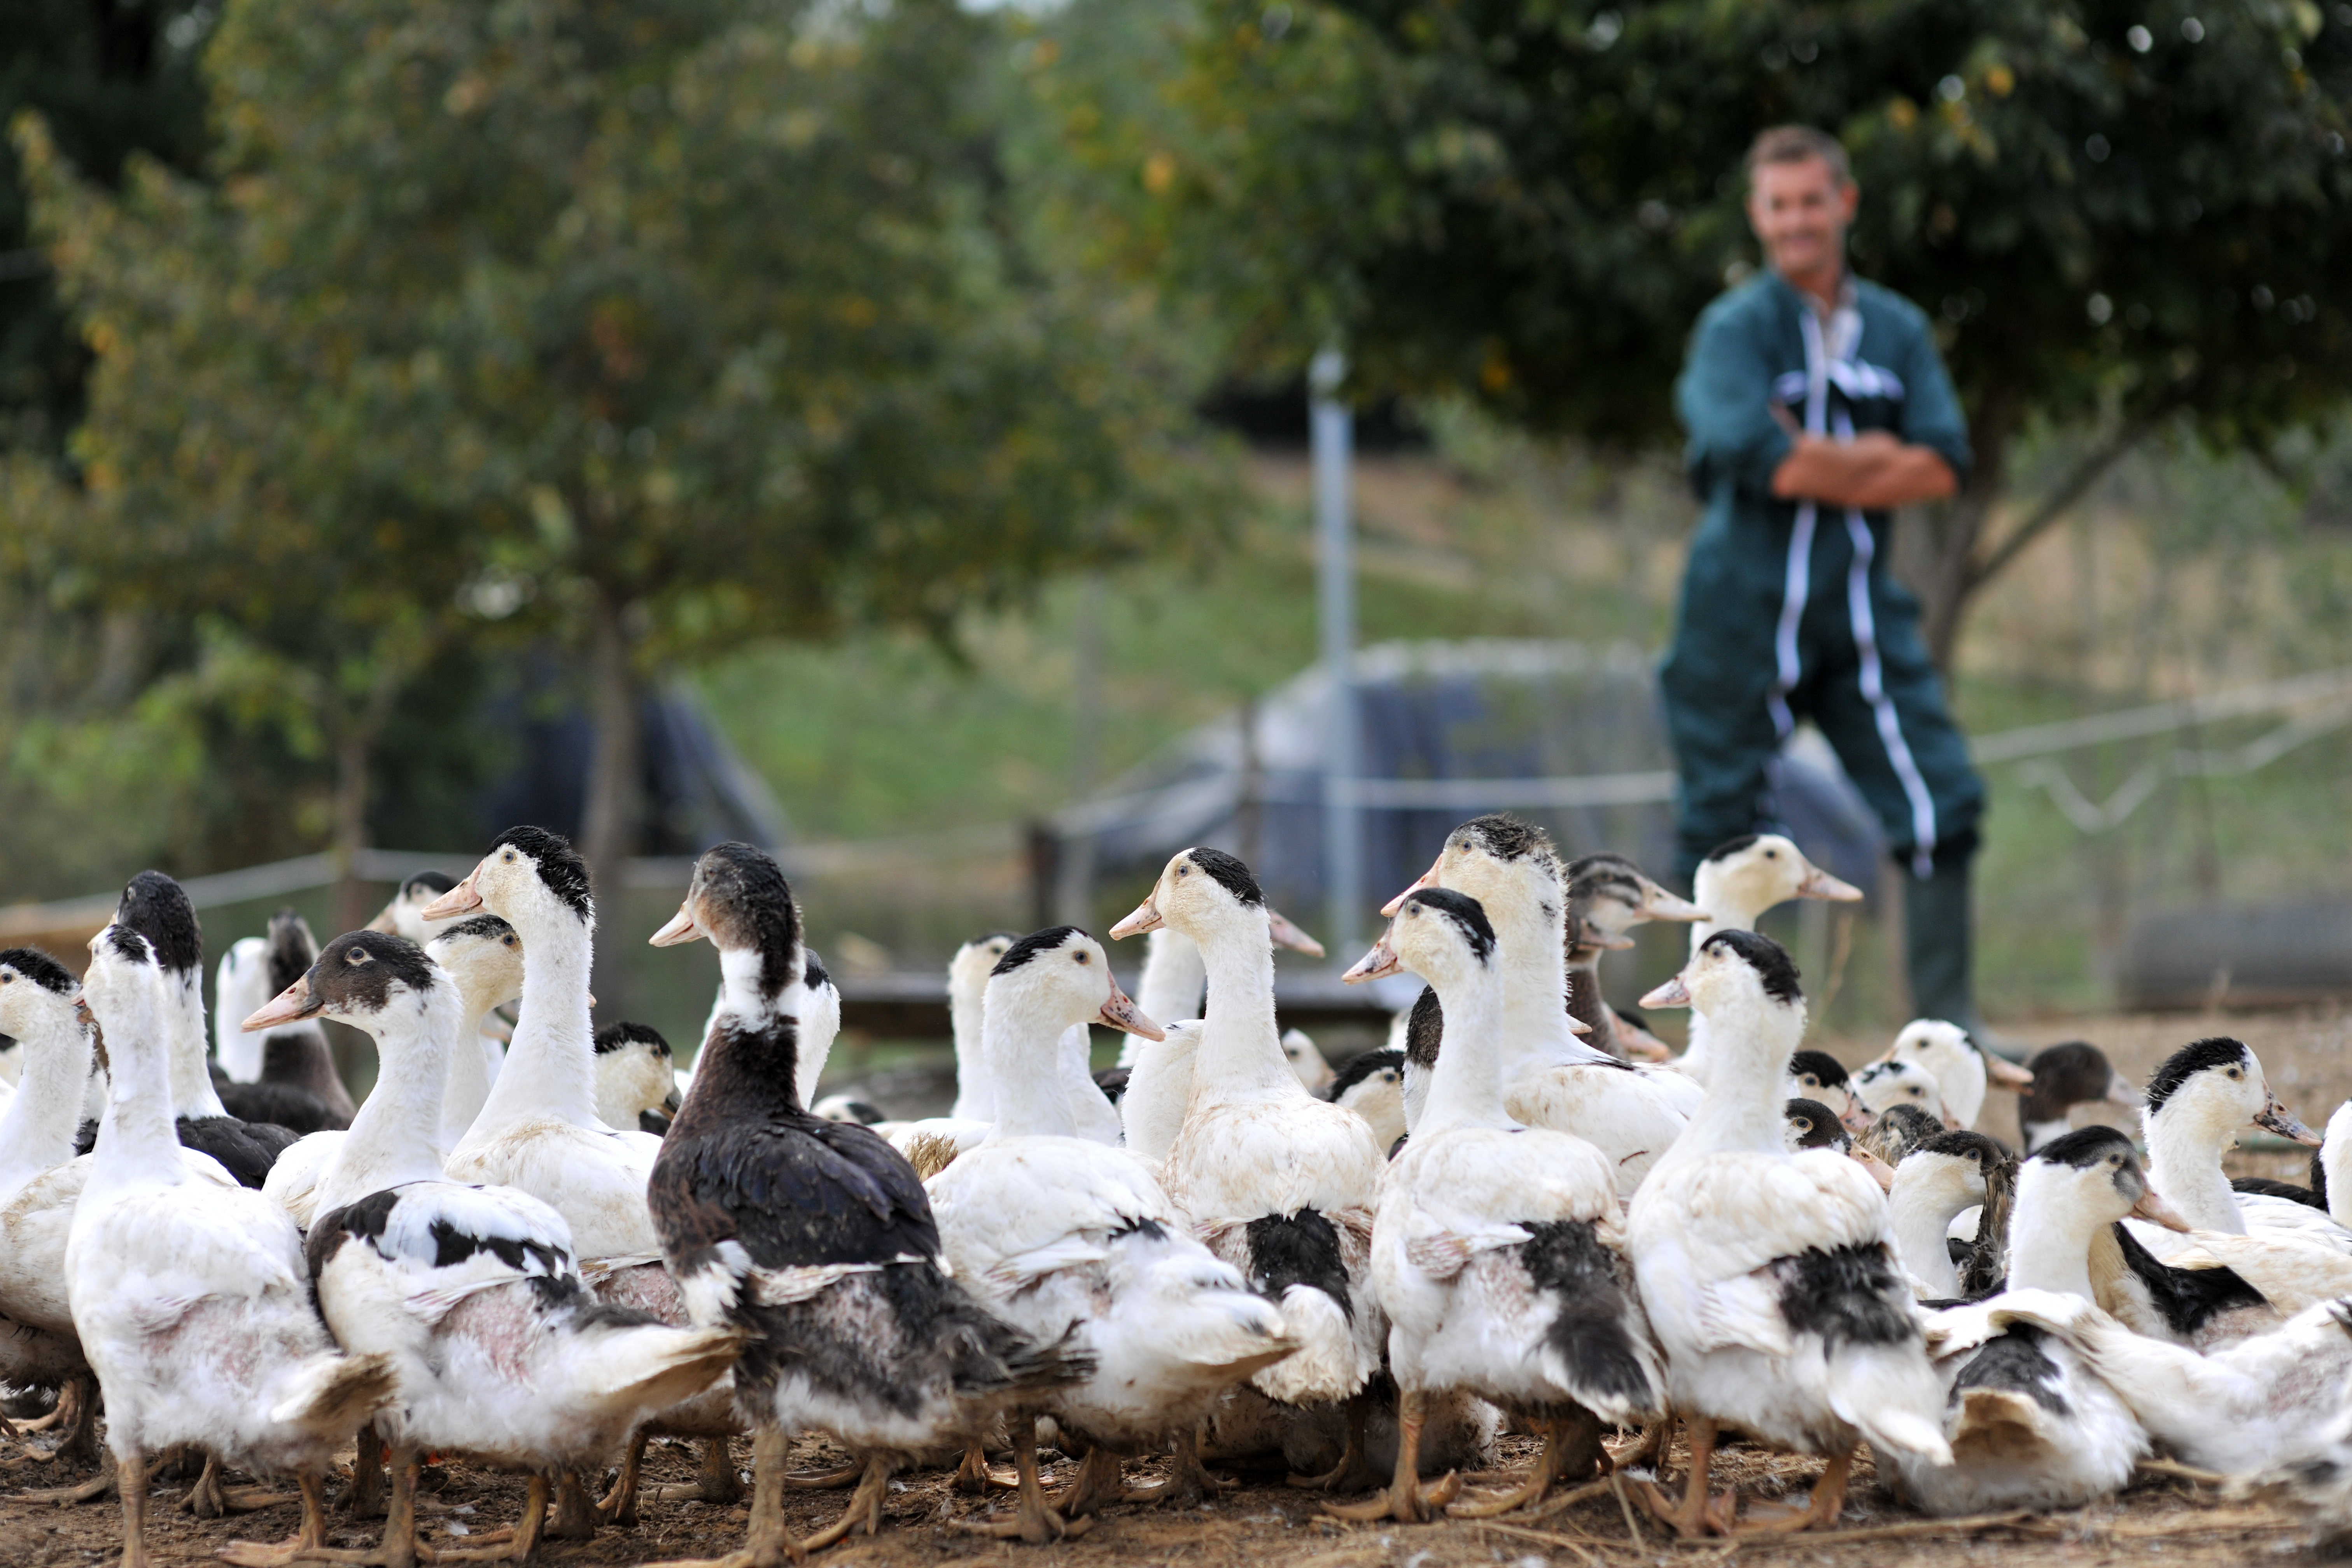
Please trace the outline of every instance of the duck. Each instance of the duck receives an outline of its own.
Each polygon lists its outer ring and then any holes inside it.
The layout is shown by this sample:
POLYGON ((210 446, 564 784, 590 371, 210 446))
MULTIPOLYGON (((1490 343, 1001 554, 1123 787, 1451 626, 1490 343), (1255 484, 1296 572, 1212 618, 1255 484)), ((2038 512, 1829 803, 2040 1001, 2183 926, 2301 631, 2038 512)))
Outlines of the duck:
MULTIPOLYGON (((1718 845, 1702 860, 1694 876, 1694 900, 1706 916, 1691 923, 1691 951, 1719 929, 1753 930, 1764 912, 1795 899, 1856 903, 1865 896, 1860 889, 1809 862, 1794 842, 1780 834, 1741 835, 1718 845)), ((1701 1020, 1693 1018, 1693 1033, 1683 1055, 1668 1065, 1702 1079, 1710 1058, 1701 1020)))
POLYGON ((1911 1061, 1881 1059, 1867 1065, 1851 1078, 1853 1096, 1874 1121, 1897 1103, 1916 1107, 1944 1130, 1959 1130, 1945 1104, 1938 1081, 1926 1068, 1911 1061))
POLYGON ((1516 1122, 1505 1104, 1498 935, 1476 899, 1434 887, 1407 895, 1381 941, 1343 977, 1357 984, 1410 969, 1437 987, 1452 1031, 1413 1137, 1385 1173, 1372 1234, 1373 1279, 1389 1324, 1390 1370, 1399 1390, 1399 1445, 1392 1482, 1379 1500, 1334 1510, 1348 1518, 1419 1521, 1426 1513, 1420 1489, 1420 1439, 1432 1395, 1465 1392, 1493 1402, 1544 1435, 1546 1446, 1523 1483, 1499 1497, 1451 1508, 1469 1518, 1505 1512, 1538 1502, 1555 1481, 1608 1468, 1600 1436, 1605 1424, 1633 1425, 1663 1408, 1663 1374, 1626 1257, 1615 1169, 1601 1152, 1580 1137, 1516 1122))
POLYGON ((624 1021, 603 1026, 594 1035, 597 1117, 608 1126, 635 1129, 657 1136, 665 1132, 682 1097, 675 1080, 671 1048, 666 1038, 650 1025, 624 1021))
POLYGON ((1989 1188, 2010 1159, 2004 1151, 1988 1136, 1965 1130, 1942 1131, 1915 1146, 1894 1168, 1888 1195, 1895 1253, 1910 1278, 1913 1293, 1923 1301, 1952 1301, 1967 1299, 1968 1289, 1947 1237, 1950 1224, 1962 1211, 1985 1205, 1989 1188))
POLYGON ((1192 1018, 1160 1022, 1163 1037, 1150 1052, 1138 1058, 1118 1102, 1125 1146, 1151 1165, 1163 1162, 1181 1128, 1190 1103, 1193 1060, 1202 1036, 1202 1020, 1192 1018))
POLYGON ((249 1568, 325 1550, 322 1480, 335 1448, 395 1396, 394 1372, 387 1357, 338 1350, 314 1309, 301 1237, 288 1216, 257 1191, 191 1180, 175 1135, 173 1080, 181 1047, 179 976, 167 972, 154 943, 129 924, 112 922, 93 938, 81 993, 103 1032, 110 1068, 110 1100, 65 1248, 64 1275, 76 1331, 101 1389, 123 1514, 124 1568, 144 1567, 148 1456, 177 1444, 198 1444, 216 1458, 266 1473, 294 1473, 303 1501, 299 1533, 285 1548, 236 1556, 249 1568))
POLYGON ((532 1478, 511 1554, 528 1559, 545 1521, 551 1474, 600 1465, 638 1425, 706 1387, 731 1368, 744 1337, 733 1328, 673 1328, 647 1313, 598 1302, 577 1270, 569 1227, 553 1207, 511 1187, 455 1184, 442 1174, 441 1116, 449 1058, 476 1050, 478 1015, 453 977, 417 945, 396 934, 364 930, 336 938, 283 993, 244 1022, 253 1031, 328 1017, 367 1032, 377 1043, 380 1078, 322 1178, 307 1251, 320 1316, 346 1352, 381 1355, 392 1365, 398 1396, 379 1416, 377 1430, 393 1448, 393 1488, 383 1550, 387 1562, 415 1561, 415 1489, 421 1450, 461 1449, 532 1478))
MULTIPOLYGON (((237 1120, 286 1127, 299 1135, 349 1127, 356 1107, 337 1071, 326 1037, 315 1021, 304 1020, 262 1037, 260 1071, 255 1080, 215 1084, 225 1110, 237 1120)), ((264 997, 278 993, 314 961, 319 947, 308 924, 298 910, 286 906, 272 915, 265 940, 261 980, 268 986, 264 997)), ((231 1016, 225 1007, 216 1010, 216 1023, 226 1028, 231 1016)), ((230 992, 216 993, 226 1001, 230 992)), ((248 1005, 238 1019, 254 1010, 248 1005)))
MULTIPOLYGON (((832 979, 815 949, 803 947, 804 1005, 800 1069, 803 1103, 814 1103, 833 1046, 840 1032, 844 1001, 837 984, 832 979)), ((701 1035, 706 1036, 726 1004, 723 984, 716 993, 701 1035)), ((691 1065, 674 1070, 675 1087, 681 1100, 690 1087, 693 1068, 691 1065)))
POLYGON ((1338 1069, 1323 1098, 1355 1112, 1369 1123, 1381 1148, 1392 1149, 1406 1134, 1402 1103, 1403 1051, 1382 1047, 1360 1053, 1338 1069))
POLYGON ((1158 1174, 1196 1236, 1279 1308, 1298 1352, 1254 1373, 1249 1386, 1280 1405, 1300 1406, 1349 1401, 1349 1427, 1341 1456, 1329 1470, 1301 1483, 1337 1489, 1359 1481, 1365 1469, 1367 1405, 1359 1397, 1380 1366, 1383 1326, 1370 1276, 1369 1232, 1385 1157, 1364 1120, 1307 1091, 1282 1052, 1275 1017, 1272 946, 1264 894, 1248 866, 1224 851, 1196 846, 1173 855, 1142 902, 1111 930, 1115 940, 1168 926, 1197 942, 1208 969, 1208 991, 1184 1118, 1158 1174))
MULTIPOLYGON (((2233 1191, 2222 1167, 2222 1156, 2246 1129, 2257 1127, 2311 1148, 2324 1142, 2276 1099, 2252 1051, 2234 1037, 2216 1037, 2196 1041, 2174 1052, 2150 1075, 2142 1118, 2151 1181, 2193 1228, 2227 1234, 2284 1237, 2344 1254, 2352 1254, 2352 1232, 2320 1211, 2290 1200, 2233 1191)), ((2162 1259, 2187 1245, 2170 1233, 2142 1226, 2135 1230, 2142 1244, 2162 1259)))
POLYGON ((1600 985, 1599 966, 1603 952, 1632 947, 1631 929, 1649 921, 1694 921, 1704 918, 1704 910, 1674 895, 1647 877, 1632 858, 1612 852, 1601 852, 1572 860, 1566 868, 1569 890, 1569 1008, 1589 1029, 1587 1042, 1621 1060, 1632 1060, 1633 1045, 1640 1044, 1646 1059, 1662 1059, 1664 1049, 1643 1029, 1635 1029, 1606 1001, 1600 985))
MULTIPOLYGON (((1705 1092, 1694 1079, 1662 1068, 1630 1067, 1575 1037, 1585 1027, 1566 1011, 1565 892, 1559 862, 1543 831, 1506 816, 1476 818, 1453 830, 1432 868, 1413 888, 1448 888, 1477 899, 1497 931, 1504 980, 1507 1099, 1511 1113, 1524 1123, 1576 1134, 1600 1150, 1617 1172, 1621 1194, 1632 1194, 1670 1145, 1705 1092)), ((1420 1052, 1409 1042, 1404 1099, 1408 1127, 1414 1126, 1426 1083, 1414 1060, 1420 1052)), ((1431 1018, 1443 1034, 1443 1000, 1433 1000, 1431 1018)), ((1398 909, 1410 889, 1388 906, 1398 909)))
POLYGON ((1335 1076, 1334 1070, 1311 1037, 1303 1030, 1294 1027, 1283 1031, 1280 1042, 1286 1059, 1303 1086, 1312 1093, 1326 1099, 1335 1076))
POLYGON ((586 867, 567 839, 544 829, 520 825, 502 832, 471 873, 422 911, 431 921, 488 911, 507 921, 521 940, 524 961, 521 1010, 505 1066, 469 1129, 444 1162, 451 1181, 514 1187, 554 1207, 571 1227, 578 1263, 590 1277, 625 1269, 657 1268, 662 1250, 646 1204, 646 1184, 662 1140, 633 1127, 616 1131, 596 1117, 594 1056, 588 984, 595 912, 586 867))
POLYGON ((1844 1066, 1828 1052, 1809 1047, 1793 1053, 1786 1089, 1790 1095, 1811 1099, 1833 1109, 1849 1132, 1859 1134, 1867 1130, 1874 1117, 1853 1097, 1850 1074, 1844 1066))
POLYGON ((1626 1239, 1643 1302, 1666 1359, 1668 1397, 1690 1428, 1690 1479, 1679 1506, 1645 1483, 1645 1500, 1677 1533, 1730 1532, 1736 1522, 1706 1489, 1717 1430, 1728 1425, 1779 1447, 1829 1459, 1803 1510, 1759 1528, 1793 1531, 1833 1526, 1841 1511, 1854 1448, 1866 1439, 1881 1457, 1897 1453, 1948 1464, 1951 1451, 1941 1429, 1943 1388, 1924 1346, 1918 1318, 1896 1262, 1887 1199, 1853 1161, 1824 1151, 1786 1152, 1780 1110, 1788 1061, 1805 1028, 1805 1006, 1794 964, 1775 942, 1729 926, 1705 939, 1682 973, 1644 997, 1643 1006, 1688 1005, 1706 1017, 1715 1053, 1701 1109, 1631 1199, 1626 1239))
MULTIPOLYGON (((0 1384, 15 1388, 57 1388, 89 1375, 58 1271, 73 1202, 87 1174, 86 1165, 64 1184, 53 1179, 73 1159, 74 1131, 94 1041, 92 1025, 75 1009, 78 983, 60 963, 37 948, 0 950, 0 1031, 16 1040, 25 1062, 15 1099, 0 1119, 0 1384)), ((86 1443, 89 1437, 77 1421, 69 1435, 86 1443)))
POLYGON ((1049 1058, 1067 1028, 1093 1022, 1149 1037, 1158 1027, 1118 987, 1100 944, 1076 927, 1055 927, 1016 940, 998 962, 988 983, 984 1052, 995 1082, 996 1120, 988 1138, 926 1184, 945 1258, 982 1306, 1039 1344, 1066 1344, 1093 1363, 1088 1376, 1052 1392, 1042 1412, 1086 1441, 1086 1457, 1074 1485, 1049 1509, 1036 1480, 1035 1436, 1017 1421, 1013 1442, 1022 1507, 1005 1531, 1036 1542, 1060 1535, 1069 1519, 1123 1498, 1118 1454, 1169 1441, 1177 1446, 1176 1473, 1148 1498, 1215 1496, 1193 1447, 1193 1432, 1223 1391, 1295 1351, 1280 1310, 1191 1235, 1149 1167, 1133 1153, 1082 1137, 1049 1058))
MULTIPOLYGON (((520 994, 523 969, 520 940, 507 922, 493 915, 480 914, 436 923, 425 951, 457 984, 466 1011, 476 1026, 467 1046, 446 1051, 438 1146, 445 1158, 464 1138, 487 1099, 491 1082, 479 1022, 520 994)), ((271 1167, 262 1190, 307 1233, 317 1214, 317 1188, 345 1133, 331 1130, 308 1135, 288 1149, 271 1167)))
POLYGON ((2278 1471, 2331 1453, 2346 1411, 2352 1404, 2352 1300, 2336 1300, 2313 1305, 2267 1333, 2204 1352, 2137 1332, 2077 1293, 2019 1288, 1982 1304, 1994 1325, 2029 1324, 2064 1342, 2124 1404, 2149 1436, 2169 1454, 2190 1466, 2242 1478, 2278 1471))
POLYGON ((803 962, 800 910, 774 858, 752 846, 727 842, 699 856, 679 911, 649 940, 658 947, 708 939, 719 950, 726 1002, 703 1042, 692 1086, 657 1155, 648 1194, 667 1261, 694 1324, 750 1332, 732 1377, 736 1410, 755 1430, 755 1489, 746 1561, 764 1563, 834 1543, 857 1526, 875 1532, 891 1473, 909 1455, 974 1440, 994 1422, 1087 1374, 1084 1360, 1034 1342, 981 1306, 947 1271, 930 1200, 905 1159, 867 1128, 814 1118, 800 1100, 797 1050, 803 962), (858 1484, 843 1518, 804 1541, 789 1540, 780 1508, 788 1439, 809 1426, 826 1430, 862 1457, 858 1484))
POLYGON ((1947 1124, 1955 1130, 1976 1130, 1989 1086, 2022 1092, 2032 1085, 2032 1070, 1984 1051, 1968 1029, 1945 1020, 1922 1018, 1906 1023, 1880 1061, 1909 1063, 1927 1071, 1937 1082, 1947 1124))
POLYGON ((2075 1106, 2104 1103, 2121 1110, 2136 1111, 2145 1108, 2146 1100, 2139 1089, 2115 1068, 2098 1047, 2087 1041, 2075 1040, 2053 1045, 2036 1052, 2025 1065, 2032 1081, 2020 1092, 2018 1110, 2023 1152, 2029 1155, 2072 1129, 2070 1113, 2075 1106))
MULTIPOLYGON (((1944 1430, 1954 1458, 1949 1465, 1930 1465, 1897 1451, 1892 1467, 1898 1489, 1927 1512, 1942 1516, 2079 1507, 2122 1489, 2150 1449, 2149 1435, 2124 1397, 2065 1340, 2022 1321, 1954 1335, 1953 1320, 1990 1321, 1995 1312, 1966 1307, 1945 1316, 1931 1332, 1941 1343, 1940 1366, 1949 1384, 1944 1430)), ((2090 1305, 2089 1247, 2093 1237, 2128 1214, 2165 1214, 2126 1139, 2110 1129, 2068 1135, 2026 1161, 2017 1173, 2012 1217, 2016 1238, 2009 1282, 2018 1291, 2071 1296, 2090 1305)), ((1906 1167, 1937 1157, 1922 1151, 1906 1167)), ((1946 1134, 1948 1139, 1981 1138, 1963 1131, 1946 1134)))
MULTIPOLYGON (((273 1163, 299 1136, 289 1128, 229 1117, 207 1072, 206 1030, 202 989, 203 950, 200 922, 182 886, 168 875, 152 869, 138 873, 125 886, 111 923, 139 932, 149 943, 165 986, 169 1084, 176 1128, 181 1142, 211 1156, 247 1187, 260 1189, 273 1163)), ((77 1152, 88 1152, 95 1146, 98 1126, 86 1122, 77 1141, 77 1152)))
POLYGON ((263 1040, 246 1035, 236 1026, 236 1022, 268 1002, 279 987, 271 984, 268 939, 261 936, 247 936, 236 940, 221 956, 215 970, 213 1050, 216 1073, 238 1083, 253 1083, 260 1079, 263 1062, 263 1040))

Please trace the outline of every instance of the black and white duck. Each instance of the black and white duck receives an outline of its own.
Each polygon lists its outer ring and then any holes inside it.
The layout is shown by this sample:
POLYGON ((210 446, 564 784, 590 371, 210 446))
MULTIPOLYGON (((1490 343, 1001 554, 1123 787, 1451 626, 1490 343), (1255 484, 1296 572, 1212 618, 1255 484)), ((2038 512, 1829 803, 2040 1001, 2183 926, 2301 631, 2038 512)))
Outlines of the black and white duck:
POLYGON ((773 858, 750 845, 725 844, 701 856, 679 912, 650 940, 665 946, 707 938, 719 952, 725 1001, 701 1048, 693 1082, 656 1163, 648 1195, 668 1264, 696 1324, 742 1328, 752 1335, 733 1373, 736 1409, 757 1434, 751 1540, 730 1565, 763 1564, 841 1540, 855 1527, 876 1531, 891 1471, 908 1456, 974 1440, 998 1417, 1087 1373, 1083 1361, 1034 1342, 978 1305, 942 1268, 939 1234, 928 1197, 907 1162, 867 1128, 813 1117, 799 1098, 797 1051, 803 972, 800 911, 773 858), (858 1487, 841 1520, 803 1542, 788 1540, 781 1509, 788 1437, 814 1426, 866 1457, 858 1487))

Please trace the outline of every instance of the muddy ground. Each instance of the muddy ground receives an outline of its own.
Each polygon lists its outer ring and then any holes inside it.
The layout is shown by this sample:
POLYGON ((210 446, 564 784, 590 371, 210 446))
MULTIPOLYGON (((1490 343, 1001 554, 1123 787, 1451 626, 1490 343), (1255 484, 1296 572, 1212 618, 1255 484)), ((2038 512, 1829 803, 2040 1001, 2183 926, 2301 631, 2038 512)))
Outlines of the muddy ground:
MULTIPOLYGON (((1860 1463, 1838 1535, 1671 1543, 1639 1512, 1631 1523, 1614 1490, 1495 1521, 1449 1521, 1421 1526, 1342 1524, 1321 1516, 1319 1495, 1289 1489, 1276 1474, 1241 1474, 1242 1489, 1202 1508, 1115 1507, 1080 1537, 1042 1548, 999 1542, 958 1528, 1008 1505, 951 1491, 944 1470, 905 1477, 889 1496, 882 1535, 853 1538, 821 1561, 889 1568, 1028 1563, 1039 1568, 1117 1568, 1161 1563, 1210 1568, 1446 1568, 1472 1564, 1656 1564, 1746 1560, 1850 1568, 1925 1568, 1928 1564, 2231 1563, 2322 1561, 2300 1522, 2277 1508, 2175 1476, 2150 1473, 2126 1493, 2090 1509, 1969 1527, 1922 1521, 1876 1488, 1866 1458, 1860 1463)), ((2315 1128, 2352 1093, 2352 1014, 2328 1007, 2300 1013, 2117 1017, 2012 1024, 2010 1033, 2034 1045, 2090 1037, 2137 1079, 2177 1046, 2209 1034, 2232 1034, 2254 1046, 2281 1097, 2315 1128)), ((663 1500, 658 1489, 692 1480, 696 1458, 688 1447, 658 1442, 649 1450, 640 1523, 586 1542, 547 1542, 541 1559, 551 1564, 616 1565, 723 1554, 742 1543, 747 1509, 663 1500)), ((49 1568, 94 1563, 120 1550, 120 1510, 110 1502, 68 1508, 26 1500, 26 1489, 52 1483, 47 1465, 0 1469, 0 1568, 49 1568)), ((451 1460, 423 1500, 425 1543, 454 1550, 515 1521, 524 1499, 521 1480, 451 1460)), ((293 1501, 209 1522, 176 1510, 187 1481, 164 1479, 154 1488, 149 1546, 156 1563, 205 1562, 231 1540, 278 1541, 292 1533, 299 1513, 293 1501)), ((1804 1491, 1820 1465, 1739 1447, 1717 1458, 1717 1484, 1738 1483, 1745 1505, 1804 1491)), ((803 1535, 835 1518, 845 1493, 792 1492, 786 1515, 803 1535)), ((2290 1153, 2240 1153, 2234 1171, 2294 1175, 2308 1161, 2290 1153)), ((795 1447, 795 1466, 816 1470, 841 1463, 841 1452, 814 1436, 795 1447)), ((1982 1119, 1986 1131, 2015 1139, 2014 1100, 1996 1092, 1982 1119)), ((373 1545, 376 1529, 336 1513, 331 1538, 336 1546, 373 1545)), ((1851 1063, 1876 1053, 1874 1041, 1825 1042, 1851 1063)), ((1506 1463, 1530 1458, 1533 1442, 1512 1437, 1503 1444, 1506 1463)), ((1132 1482, 1155 1479, 1156 1464, 1137 1460, 1127 1470, 1132 1482)), ((1066 1459, 1048 1466, 1048 1486, 1076 1471, 1066 1459)), ((748 1471, 751 1445, 739 1439, 735 1458, 748 1471)), ((1682 1474, 1679 1448, 1666 1472, 1682 1474)))

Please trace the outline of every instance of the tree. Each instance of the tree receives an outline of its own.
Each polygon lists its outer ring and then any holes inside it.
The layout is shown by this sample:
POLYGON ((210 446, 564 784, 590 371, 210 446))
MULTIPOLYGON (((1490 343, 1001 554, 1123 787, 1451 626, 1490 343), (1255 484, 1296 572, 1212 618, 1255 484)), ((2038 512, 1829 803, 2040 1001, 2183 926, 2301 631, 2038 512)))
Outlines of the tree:
POLYGON ((2340 403, 2352 381, 2352 312, 2330 283, 2352 253, 2351 6, 2022 0, 1601 4, 1580 0, 1205 0, 1177 93, 1194 110, 1192 136, 1127 202, 1130 263, 1181 278, 1223 304, 1243 362, 1280 371, 1337 337, 1366 390, 1463 390, 1531 427, 1622 444, 1671 437, 1671 382, 1697 310, 1756 261, 1741 214, 1740 155, 1759 128, 1791 120, 1830 128, 1848 144, 1865 197, 1852 245, 1857 268, 1936 312, 1972 426, 1979 464, 1962 495, 1931 519, 1923 591, 1932 647, 1948 660, 1966 603, 2133 443, 2179 419, 2216 446, 2261 447, 2340 403), (1994 538, 2015 441, 2037 419, 2096 427, 2081 462, 1994 538))
POLYGON ((765 636, 824 637, 849 624, 916 624, 945 636, 966 608, 1017 598, 1053 569, 1145 548, 1175 521, 1156 483, 1181 436, 1164 391, 1119 375, 1122 328, 1081 283, 1031 253, 1014 194, 997 175, 982 85, 1000 25, 936 0, 860 13, 765 0, 351 3, 242 0, 226 10, 207 55, 220 143, 205 186, 140 163, 119 202, 78 180, 33 129, 21 136, 52 250, 99 360, 89 419, 78 440, 94 510, 68 523, 101 592, 177 616, 215 615, 302 673, 352 771, 338 798, 338 842, 364 830, 365 760, 394 699, 440 647, 551 637, 575 651, 599 725, 583 848, 605 875, 631 847, 636 685, 658 665, 765 636))

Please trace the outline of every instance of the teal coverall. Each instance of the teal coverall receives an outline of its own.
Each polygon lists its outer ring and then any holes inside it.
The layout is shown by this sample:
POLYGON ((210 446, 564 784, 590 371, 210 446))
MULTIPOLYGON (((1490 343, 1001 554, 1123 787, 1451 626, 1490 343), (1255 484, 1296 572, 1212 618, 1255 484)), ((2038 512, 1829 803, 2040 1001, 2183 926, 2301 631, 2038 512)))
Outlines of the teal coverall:
POLYGON ((1686 879, 1717 843, 1776 826, 1768 766, 1798 720, 1811 720, 1880 819, 1888 847, 1906 870, 1906 923, 1915 1013, 1975 1024, 1969 971, 1968 861, 1976 846, 1984 794, 1918 631, 1919 604, 1890 574, 1891 515, 1772 497, 1770 478, 1794 444, 1774 405, 1807 431, 1842 437, 1876 428, 1939 452, 1964 480, 1972 461, 1963 417, 1923 311, 1870 282, 1851 282, 1838 309, 1828 315, 1769 269, 1717 299, 1699 319, 1677 389, 1677 408, 1689 434, 1685 466, 1707 510, 1691 548, 1675 640, 1662 673, 1663 698, 1679 768, 1678 868, 1686 879))

